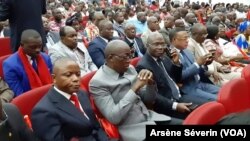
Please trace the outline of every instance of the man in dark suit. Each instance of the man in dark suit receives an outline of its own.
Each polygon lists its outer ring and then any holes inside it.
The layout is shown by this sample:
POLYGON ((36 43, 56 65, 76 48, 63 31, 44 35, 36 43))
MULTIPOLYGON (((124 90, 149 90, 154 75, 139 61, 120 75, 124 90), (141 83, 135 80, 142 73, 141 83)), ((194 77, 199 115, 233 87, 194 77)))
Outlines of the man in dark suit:
POLYGON ((31 116, 33 131, 44 141, 68 141, 72 139, 76 139, 80 141, 108 141, 108 138, 103 130, 100 126, 91 107, 89 99, 86 93, 79 91, 80 85, 80 68, 76 62, 68 58, 61 58, 55 62, 53 70, 53 79, 54 85, 44 97, 37 104, 32 111, 32 116, 31 116))
POLYGON ((102 65, 103 65, 105 61, 104 50, 105 49, 107 44, 110 41, 108 40, 112 40, 113 36, 113 23, 108 20, 103 20, 101 21, 100 22, 98 26, 100 35, 101 36, 96 37, 93 41, 92 40, 89 44, 88 50, 91 57, 94 63, 98 68, 102 65))
POLYGON ((46 13, 46 0, 17 0, 19 1, 13 0, 4 0, 0 2, 0 6, 4 8, 0 8, 0 21, 4 21, 8 19, 9 19, 9 23, 11 32, 10 36, 11 38, 11 42, 12 50, 13 52, 17 51, 20 45, 21 38, 21 34, 24 30, 29 29, 33 29, 40 33, 41 37, 42 37, 43 45, 45 45, 46 39, 41 16, 46 13))
POLYGON ((163 37, 161 33, 154 32, 150 34, 149 33, 149 37, 147 41, 147 52, 139 62, 136 68, 139 72, 142 69, 147 69, 153 72, 154 77, 153 77, 157 85, 158 93, 159 94, 156 101, 154 108, 155 111, 160 113, 169 115, 175 117, 184 119, 192 109, 189 107, 193 104, 202 104, 207 101, 201 99, 197 99, 188 95, 181 95, 179 88, 176 83, 180 83, 181 81, 182 70, 182 66, 179 60, 179 55, 175 49, 171 55, 172 59, 165 55, 166 44, 163 37))
POLYGON ((124 40, 129 46, 133 52, 134 52, 133 57, 141 57, 145 54, 146 50, 146 49, 143 43, 141 38, 140 37, 136 37, 136 30, 134 24, 130 23, 127 23, 125 26, 124 33, 125 31, 126 38, 125 36, 124 40))
POLYGON ((21 114, 15 105, 11 104, 3 104, 3 106, 0 99, 0 140, 3 141, 37 141, 38 139, 34 136, 33 132, 29 129, 25 123, 21 114))

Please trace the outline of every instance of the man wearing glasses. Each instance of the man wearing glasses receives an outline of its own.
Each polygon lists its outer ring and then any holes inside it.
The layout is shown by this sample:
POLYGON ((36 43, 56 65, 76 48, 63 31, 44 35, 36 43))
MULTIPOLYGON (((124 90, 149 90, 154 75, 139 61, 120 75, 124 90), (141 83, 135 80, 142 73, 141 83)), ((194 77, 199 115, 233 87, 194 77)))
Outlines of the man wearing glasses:
POLYGON ((102 66, 100 68, 93 77, 89 84, 90 92, 93 96, 95 104, 105 118, 118 127, 122 140, 131 141, 141 141, 145 139, 145 129, 147 124, 155 125, 156 124, 181 124, 181 121, 176 119, 172 119, 168 116, 159 114, 147 109, 152 107, 155 101, 156 93, 156 88, 153 81, 152 74, 149 70, 143 69, 137 74, 136 70, 130 64, 131 53, 130 48, 124 41, 118 40, 113 40, 106 46, 105 53, 106 63, 102 66))

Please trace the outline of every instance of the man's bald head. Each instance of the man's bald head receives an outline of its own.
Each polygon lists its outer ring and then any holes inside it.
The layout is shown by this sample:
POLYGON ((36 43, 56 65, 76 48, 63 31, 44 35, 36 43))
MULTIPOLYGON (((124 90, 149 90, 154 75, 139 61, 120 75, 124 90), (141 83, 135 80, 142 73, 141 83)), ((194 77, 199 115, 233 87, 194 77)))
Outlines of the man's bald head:
POLYGON ((108 58, 109 55, 114 54, 119 54, 122 48, 129 48, 128 44, 125 42, 121 40, 112 40, 112 41, 108 43, 106 47, 104 52, 105 56, 105 58, 108 58))
POLYGON ((162 34, 158 32, 151 32, 148 37, 147 40, 147 44, 149 44, 153 42, 156 38, 163 38, 162 34))
POLYGON ((206 27, 202 24, 200 23, 196 23, 196 25, 195 23, 191 29, 191 33, 193 34, 194 33, 198 33, 205 29, 206 31, 206 27))

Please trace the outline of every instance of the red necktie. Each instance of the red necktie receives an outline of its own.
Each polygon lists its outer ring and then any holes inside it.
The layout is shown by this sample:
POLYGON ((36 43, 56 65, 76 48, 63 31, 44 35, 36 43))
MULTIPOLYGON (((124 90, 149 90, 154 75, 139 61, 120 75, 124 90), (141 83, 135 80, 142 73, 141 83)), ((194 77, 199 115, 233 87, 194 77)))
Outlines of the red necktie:
POLYGON ((84 113, 83 109, 81 109, 79 101, 76 93, 73 93, 70 98, 70 100, 74 102, 75 107, 82 112, 87 119, 89 119, 85 112, 84 113))

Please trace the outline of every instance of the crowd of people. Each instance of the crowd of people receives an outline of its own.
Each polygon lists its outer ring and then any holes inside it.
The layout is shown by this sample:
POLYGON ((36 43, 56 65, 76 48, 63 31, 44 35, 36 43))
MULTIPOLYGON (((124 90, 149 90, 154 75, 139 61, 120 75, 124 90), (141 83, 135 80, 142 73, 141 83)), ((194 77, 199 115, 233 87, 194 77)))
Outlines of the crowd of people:
MULTIPOLYGON (((182 4, 177 1, 166 0, 160 4, 158 0, 150 2, 141 0, 86 1, 82 0, 40 0, 10 1, 2 0, 0 6, 0 38, 10 37, 11 41, 12 54, 4 61, 2 66, 4 75, 0 80, 0 140, 31 141, 35 140, 50 141, 106 141, 110 140, 139 141, 145 140, 146 134, 145 129, 147 125, 181 125, 183 121, 195 108, 207 102, 217 100, 218 92, 223 85, 236 78, 240 78, 243 68, 250 63, 250 6, 238 3, 232 4, 219 3, 214 5, 208 3, 190 2, 188 1, 182 4), (48 93, 34 107, 31 114, 32 130, 26 126, 17 107, 11 104, 11 100, 29 91, 48 84, 53 84, 48 93), (101 115, 117 128, 119 133, 119 139, 110 138, 96 116, 89 95, 93 98, 95 104, 101 115), (89 83, 89 92, 80 90, 80 79, 91 72, 96 72, 89 83), (129 62, 135 58, 140 58, 138 63, 134 66, 129 62)), ((225 117, 219 124, 228 121, 225 117)), ((236 120, 232 119, 233 123, 237 124, 236 120)))

